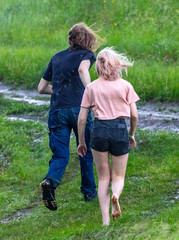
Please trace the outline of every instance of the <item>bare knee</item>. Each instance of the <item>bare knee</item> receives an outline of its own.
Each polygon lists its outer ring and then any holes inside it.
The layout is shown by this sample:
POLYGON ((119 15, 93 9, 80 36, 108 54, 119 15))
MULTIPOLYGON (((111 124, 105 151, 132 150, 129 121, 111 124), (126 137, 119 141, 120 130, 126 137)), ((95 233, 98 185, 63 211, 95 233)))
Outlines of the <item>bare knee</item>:
POLYGON ((99 180, 99 186, 106 187, 104 188, 109 188, 110 186, 111 181, 110 176, 103 176, 105 177, 100 177, 99 180))
POLYGON ((124 176, 114 175, 114 173, 111 177, 111 181, 113 182, 114 181, 124 182, 124 176))
POLYGON ((102 177, 100 177, 99 180, 99 182, 104 182, 109 185, 110 185, 111 179, 109 175, 108 177, 106 176, 102 177))

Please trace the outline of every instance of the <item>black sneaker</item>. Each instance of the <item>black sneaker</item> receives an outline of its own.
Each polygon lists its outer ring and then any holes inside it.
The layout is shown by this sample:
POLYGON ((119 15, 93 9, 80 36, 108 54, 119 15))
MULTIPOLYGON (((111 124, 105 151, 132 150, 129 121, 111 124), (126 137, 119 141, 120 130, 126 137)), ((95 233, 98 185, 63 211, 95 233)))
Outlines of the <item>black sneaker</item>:
POLYGON ((57 205, 55 197, 55 193, 53 187, 52 187, 49 179, 45 179, 40 185, 42 192, 42 196, 44 204, 48 209, 53 210, 57 210, 57 205))
POLYGON ((85 201, 90 202, 94 201, 94 200, 97 196, 97 191, 95 191, 92 195, 84 194, 84 197, 85 201))

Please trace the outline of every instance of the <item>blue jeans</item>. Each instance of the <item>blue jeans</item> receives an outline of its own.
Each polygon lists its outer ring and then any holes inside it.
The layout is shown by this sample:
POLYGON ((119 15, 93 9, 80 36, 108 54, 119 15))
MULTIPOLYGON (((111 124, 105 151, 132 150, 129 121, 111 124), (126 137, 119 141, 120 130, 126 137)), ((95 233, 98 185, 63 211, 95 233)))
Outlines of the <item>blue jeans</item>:
MULTIPOLYGON (((56 188, 60 184, 67 165, 68 164, 70 155, 69 150, 70 135, 72 128, 76 137, 76 142, 78 146, 78 137, 77 126, 78 118, 80 107, 75 107, 73 108, 63 109, 59 109, 54 112, 49 114, 48 122, 49 132, 49 145, 53 154, 52 158, 49 162, 49 170, 45 178, 50 178, 54 188, 56 188)), ((90 137, 90 133, 92 129, 93 125, 91 114, 89 111, 86 126, 85 135, 85 139, 87 147, 87 152, 84 158, 79 156, 81 172, 81 192, 85 195, 91 195, 96 192, 96 188, 93 170, 93 159, 91 151, 89 147, 90 137)))

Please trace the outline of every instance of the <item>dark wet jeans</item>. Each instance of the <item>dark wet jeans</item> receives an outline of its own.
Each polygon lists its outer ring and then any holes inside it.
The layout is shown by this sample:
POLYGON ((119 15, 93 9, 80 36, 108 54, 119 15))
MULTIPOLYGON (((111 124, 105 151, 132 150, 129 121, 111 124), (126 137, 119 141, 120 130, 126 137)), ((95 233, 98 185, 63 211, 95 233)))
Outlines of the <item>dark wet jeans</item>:
MULTIPOLYGON (((53 155, 49 163, 49 170, 45 178, 50 178, 52 181, 54 189, 60 184, 67 165, 69 161, 69 155, 70 157, 69 149, 70 135, 72 128, 76 137, 76 142, 78 146, 78 141, 77 124, 80 107, 73 107, 75 108, 61 109, 49 114, 48 122, 49 132, 49 144, 52 151, 53 155)), ((83 158, 79 156, 81 171, 81 192, 86 195, 92 195, 96 192, 96 188, 94 176, 93 171, 93 159, 90 147, 89 149, 90 134, 93 124, 91 114, 90 112, 88 115, 85 134, 85 138, 87 147, 87 154, 83 158)))

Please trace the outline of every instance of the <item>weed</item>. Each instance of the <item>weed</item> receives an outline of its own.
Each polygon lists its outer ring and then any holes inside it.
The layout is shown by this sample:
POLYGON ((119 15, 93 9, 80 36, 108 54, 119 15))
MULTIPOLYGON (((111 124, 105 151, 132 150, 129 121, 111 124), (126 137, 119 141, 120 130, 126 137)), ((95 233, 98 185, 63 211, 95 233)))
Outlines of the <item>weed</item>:
POLYGON ((174 113, 178 113, 179 111, 179 110, 171 108, 170 107, 169 111, 174 113))

